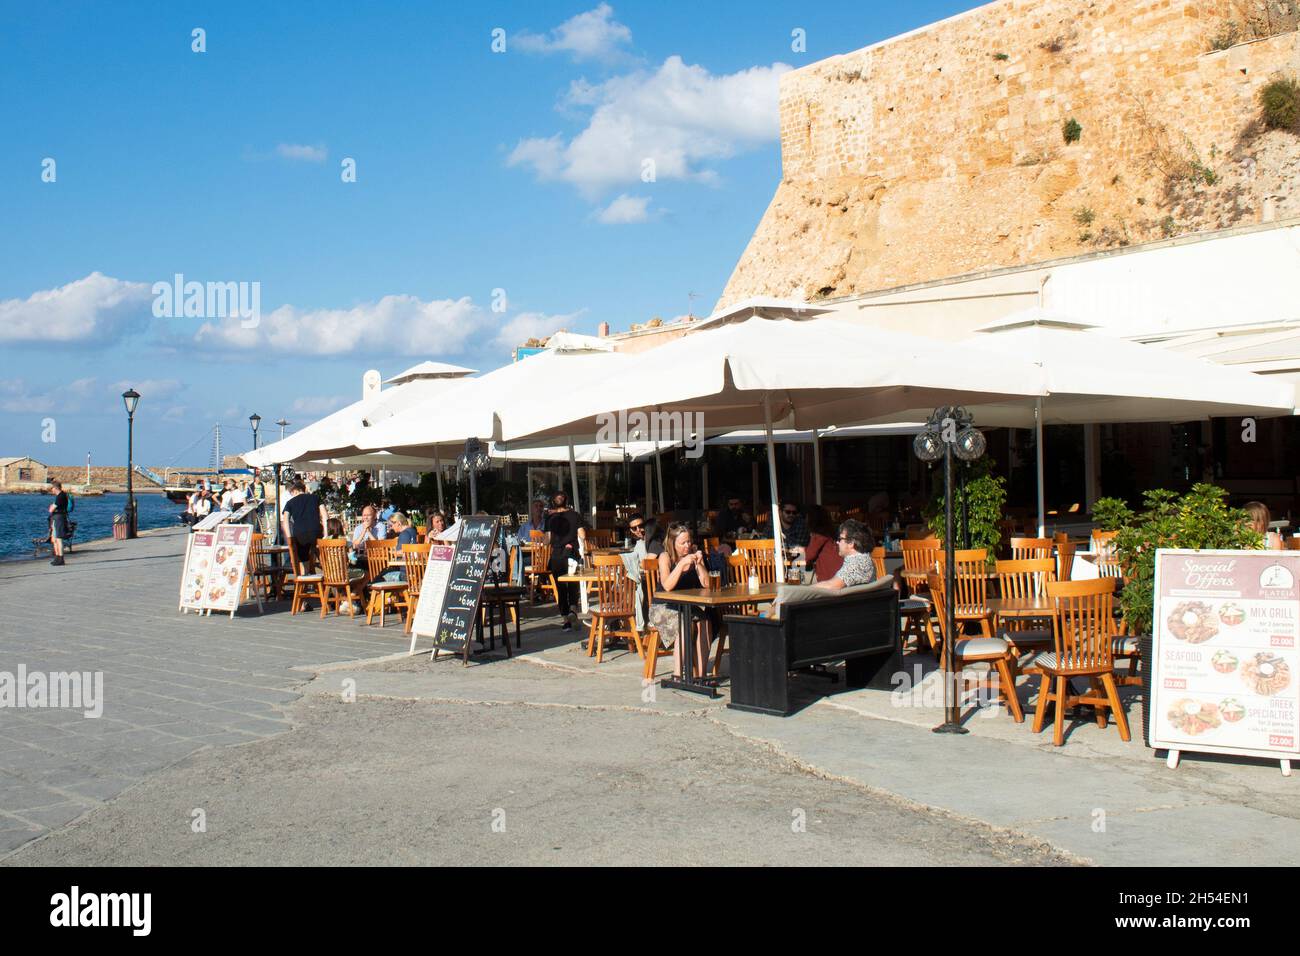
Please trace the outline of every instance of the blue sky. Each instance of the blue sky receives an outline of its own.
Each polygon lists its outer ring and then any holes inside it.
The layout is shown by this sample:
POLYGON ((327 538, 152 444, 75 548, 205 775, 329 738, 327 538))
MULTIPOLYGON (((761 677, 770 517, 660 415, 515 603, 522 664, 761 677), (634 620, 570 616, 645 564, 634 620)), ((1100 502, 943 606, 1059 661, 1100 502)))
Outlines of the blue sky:
POLYGON ((313 3, 47 3, 0 6, 0 455, 31 455, 52 464, 122 463, 126 440, 120 394, 129 383, 143 394, 136 427, 136 459, 151 464, 206 464, 212 423, 222 421, 226 451, 247 448, 249 413, 302 425, 360 396, 361 373, 376 367, 387 377, 428 357, 486 371, 509 361, 511 346, 561 327, 583 332, 712 309, 780 178, 776 86, 781 73, 966 10, 971 1, 774 3, 340 3, 313 3), (155 316, 153 284, 179 273, 188 281, 259 283, 259 325, 242 330, 238 318, 155 316), (341 181, 347 159, 355 160, 356 182, 341 181), (795 29, 804 30, 806 51, 791 49, 795 29), (493 52, 493 30, 504 31, 505 52, 493 52), (193 51, 195 28, 203 29, 204 52, 193 51))

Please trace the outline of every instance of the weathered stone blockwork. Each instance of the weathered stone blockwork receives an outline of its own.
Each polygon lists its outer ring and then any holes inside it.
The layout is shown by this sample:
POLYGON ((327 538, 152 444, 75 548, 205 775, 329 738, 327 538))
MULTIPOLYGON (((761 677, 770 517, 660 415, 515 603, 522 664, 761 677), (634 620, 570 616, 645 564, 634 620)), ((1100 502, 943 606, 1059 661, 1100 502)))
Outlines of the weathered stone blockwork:
POLYGON ((1300 136, 1258 129, 1257 90, 1272 77, 1300 73, 1300 35, 1293 31, 1210 53, 1229 8, 1223 0, 1005 0, 881 44, 811 65, 782 77, 780 99, 783 180, 727 287, 721 305, 752 295, 840 296, 995 267, 1022 264, 1247 222, 1300 215, 1300 136), (1079 142, 1066 144, 1062 125, 1072 118, 1083 128, 1079 142))

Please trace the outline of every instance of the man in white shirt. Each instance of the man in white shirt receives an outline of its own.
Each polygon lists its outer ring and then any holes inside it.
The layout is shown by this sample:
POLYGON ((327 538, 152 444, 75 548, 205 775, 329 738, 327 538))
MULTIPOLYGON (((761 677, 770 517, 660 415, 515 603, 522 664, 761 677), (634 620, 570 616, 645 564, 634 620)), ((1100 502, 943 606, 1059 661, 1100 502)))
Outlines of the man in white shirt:
POLYGON ((359 554, 364 550, 365 542, 371 540, 384 540, 387 536, 387 528, 378 522, 376 509, 368 504, 361 513, 361 519, 354 529, 352 536, 352 546, 359 554))

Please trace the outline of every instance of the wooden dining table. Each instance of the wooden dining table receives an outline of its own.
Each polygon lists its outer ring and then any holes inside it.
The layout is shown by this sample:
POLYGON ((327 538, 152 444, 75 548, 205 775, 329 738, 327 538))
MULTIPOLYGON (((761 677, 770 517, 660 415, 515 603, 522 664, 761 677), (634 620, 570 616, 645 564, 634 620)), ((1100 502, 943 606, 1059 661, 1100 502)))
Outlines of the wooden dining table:
POLYGON ((660 683, 664 688, 678 689, 715 698, 719 697, 715 678, 705 675, 695 677, 693 624, 695 609, 747 606, 771 602, 777 597, 778 584, 760 584, 757 590, 752 590, 746 585, 729 585, 714 589, 658 590, 655 595, 655 602, 677 606, 681 623, 679 638, 682 642, 682 677, 664 678, 660 683))

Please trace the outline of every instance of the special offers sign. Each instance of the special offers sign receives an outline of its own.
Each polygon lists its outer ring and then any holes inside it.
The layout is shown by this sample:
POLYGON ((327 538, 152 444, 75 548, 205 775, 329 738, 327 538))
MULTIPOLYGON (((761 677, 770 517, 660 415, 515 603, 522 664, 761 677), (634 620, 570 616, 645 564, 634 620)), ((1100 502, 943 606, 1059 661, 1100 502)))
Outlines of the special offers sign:
POLYGON ((1300 552, 1266 551, 1197 551, 1161 549, 1156 556, 1154 635, 1149 745, 1157 749, 1226 753, 1286 760, 1300 754, 1300 650, 1300 552))

